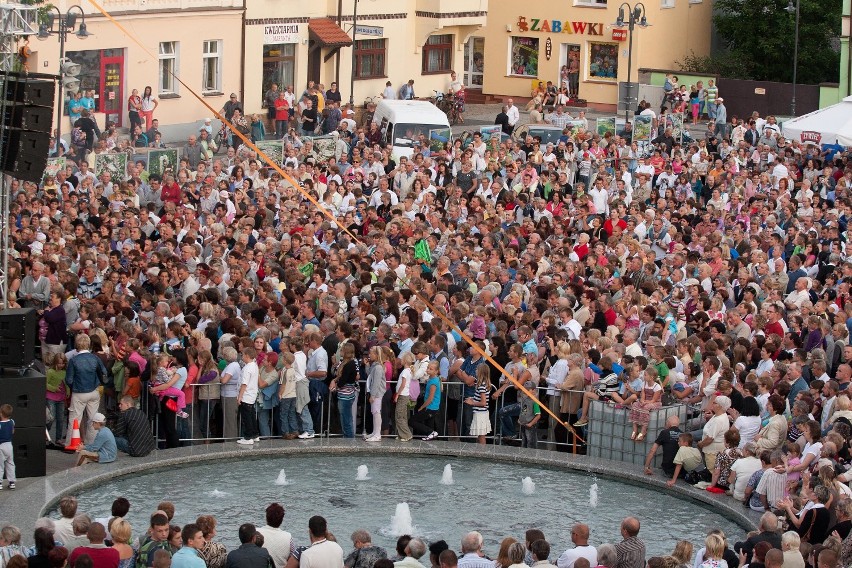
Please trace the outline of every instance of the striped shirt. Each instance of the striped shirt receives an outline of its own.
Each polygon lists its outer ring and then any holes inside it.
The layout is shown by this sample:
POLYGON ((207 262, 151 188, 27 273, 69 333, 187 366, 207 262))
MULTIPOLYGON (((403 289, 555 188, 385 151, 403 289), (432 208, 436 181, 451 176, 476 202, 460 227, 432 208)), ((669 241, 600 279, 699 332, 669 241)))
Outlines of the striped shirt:
POLYGON ((477 385, 475 392, 473 396, 475 403, 472 409, 475 412, 488 412, 488 406, 476 406, 483 400, 483 396, 486 400, 490 389, 488 385, 477 385))
POLYGON ((131 408, 120 413, 115 433, 116 437, 127 439, 129 448, 129 456, 138 457, 146 456, 155 449, 156 444, 147 416, 141 411, 135 408, 131 408))
POLYGON ((777 502, 786 498, 786 489, 787 473, 779 473, 770 468, 765 471, 759 482, 755 492, 761 495, 766 495, 767 502, 770 507, 776 507, 777 502))

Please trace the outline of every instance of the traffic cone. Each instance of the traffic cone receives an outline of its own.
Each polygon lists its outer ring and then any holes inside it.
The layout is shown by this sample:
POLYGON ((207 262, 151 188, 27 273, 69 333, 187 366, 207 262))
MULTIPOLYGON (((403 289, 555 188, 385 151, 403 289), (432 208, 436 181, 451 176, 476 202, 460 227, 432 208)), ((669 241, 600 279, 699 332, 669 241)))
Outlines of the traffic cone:
POLYGON ((70 442, 64 449, 67 451, 74 451, 78 450, 82 442, 80 437, 79 422, 76 418, 73 423, 72 435, 70 442))

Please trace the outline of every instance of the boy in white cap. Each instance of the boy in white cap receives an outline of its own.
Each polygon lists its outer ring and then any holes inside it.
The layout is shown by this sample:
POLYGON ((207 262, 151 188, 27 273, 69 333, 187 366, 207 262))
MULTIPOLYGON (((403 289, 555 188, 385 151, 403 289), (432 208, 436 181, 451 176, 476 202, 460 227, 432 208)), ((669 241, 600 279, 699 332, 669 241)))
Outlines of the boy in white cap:
POLYGON ((106 425, 106 417, 101 413, 95 413, 91 421, 96 434, 95 438, 92 443, 83 446, 78 450, 79 456, 77 466, 82 465, 89 462, 108 463, 115 461, 117 454, 117 448, 114 436, 110 429, 106 425))

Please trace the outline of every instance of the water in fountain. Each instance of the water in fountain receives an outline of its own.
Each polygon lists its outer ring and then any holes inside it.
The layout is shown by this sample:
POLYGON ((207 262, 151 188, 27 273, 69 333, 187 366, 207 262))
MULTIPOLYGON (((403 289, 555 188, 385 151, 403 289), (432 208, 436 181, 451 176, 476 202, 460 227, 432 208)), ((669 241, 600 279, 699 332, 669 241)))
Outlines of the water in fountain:
POLYGON ((208 495, 215 498, 220 498, 228 495, 228 493, 215 489, 209 492, 208 491, 208 495))
POLYGON ((281 469, 277 478, 275 481, 275 484, 280 486, 289 485, 290 482, 286 480, 286 474, 284 469, 281 469))
POLYGON ((596 508, 598 504, 598 487, 597 483, 593 483, 589 489, 589 506, 592 508, 596 508))
POLYGON ((452 466, 450 464, 446 464, 444 468, 442 477, 440 483, 444 485, 453 485, 454 483, 452 466))
POLYGON ((369 473, 368 466, 364 465, 359 465, 357 469, 357 475, 356 479, 360 481, 363 480, 369 480, 370 478, 368 474, 369 473))
POLYGON ((404 502, 396 505, 395 513, 391 519, 390 526, 379 531, 387 536, 398 537, 405 534, 412 535, 416 534, 416 528, 413 526, 411 513, 408 503, 404 502))
POLYGON ((531 478, 532 477, 526 477, 522 479, 522 490, 524 494, 528 495, 532 495, 535 491, 535 484, 531 478))

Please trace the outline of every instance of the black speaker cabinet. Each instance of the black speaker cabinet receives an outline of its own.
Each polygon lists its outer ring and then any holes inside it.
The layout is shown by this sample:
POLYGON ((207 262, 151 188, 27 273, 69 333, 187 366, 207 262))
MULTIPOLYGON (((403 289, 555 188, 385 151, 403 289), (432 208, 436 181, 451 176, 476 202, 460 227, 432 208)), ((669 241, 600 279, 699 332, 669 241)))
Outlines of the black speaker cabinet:
POLYGON ((13 409, 12 417, 15 422, 16 428, 39 428, 44 429, 46 424, 46 376, 32 369, 27 369, 23 376, 16 372, 6 372, 0 376, 0 404, 10 404, 13 409))
POLYGON ((21 104, 16 105, 7 105, 4 114, 4 124, 8 127, 38 132, 41 132, 49 134, 53 125, 53 109, 49 107, 21 104))
POLYGON ((7 101, 47 107, 53 108, 54 104, 56 91, 56 85, 54 81, 46 80, 31 79, 24 76, 15 76, 15 74, 10 74, 4 79, 3 89, 2 94, 7 101))
POLYGON ((0 310, 0 367, 25 367, 32 363, 35 357, 35 343, 37 319, 35 309, 30 308, 0 310))
POLYGON ((44 477, 46 473, 46 432, 44 427, 38 428, 21 428, 16 426, 12 441, 16 472, 16 477, 20 478, 35 477, 44 477))

